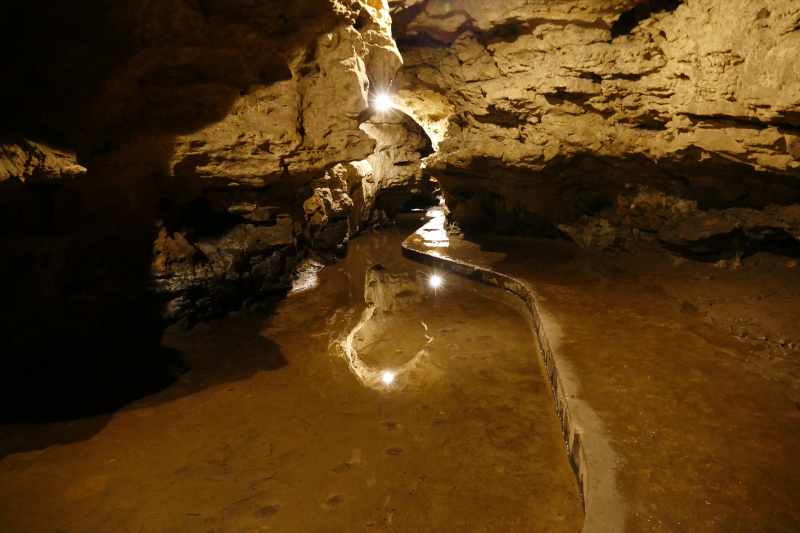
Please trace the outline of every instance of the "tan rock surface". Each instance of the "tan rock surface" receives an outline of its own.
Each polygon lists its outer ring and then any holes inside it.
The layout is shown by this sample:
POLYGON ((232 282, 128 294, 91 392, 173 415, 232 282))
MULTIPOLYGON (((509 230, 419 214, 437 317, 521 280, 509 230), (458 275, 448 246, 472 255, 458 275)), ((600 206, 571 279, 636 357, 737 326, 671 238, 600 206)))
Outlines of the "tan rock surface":
POLYGON ((362 219, 364 223, 387 216, 392 217, 408 202, 415 197, 433 202, 435 185, 431 182, 422 162, 423 158, 431 154, 433 150, 431 140, 422 128, 407 115, 394 109, 378 114, 368 122, 361 125, 361 129, 376 141, 376 150, 367 160, 373 172, 369 179, 362 181, 363 195, 365 199, 365 206, 362 210, 362 219))
MULTIPOLYGON (((0 61, 6 82, 0 90, 0 242, 0 275, 16 282, 5 291, 0 320, 6 325, 12 375, 33 375, 52 364, 53 392, 91 388, 80 379, 114 380, 116 373, 132 375, 153 362, 168 370, 172 358, 159 345, 164 318, 192 323, 217 317, 289 286, 294 265, 310 247, 343 254, 350 235, 348 193, 340 179, 330 188, 310 185, 337 164, 366 160, 374 151, 375 141, 358 127, 372 116, 371 101, 377 90, 390 84, 402 61, 391 34, 391 20, 385 0, 231 0, 126 0, 116 3, 88 0, 78 6, 47 0, 33 2, 9 1, 0 12, 0 61), (322 188, 328 188, 330 220, 310 234, 305 225, 303 203, 322 188), (60 377, 65 365, 76 368, 102 366, 97 375, 65 382, 60 377), (75 352, 74 360, 53 358, 60 351, 75 352), (125 352, 110 357, 113 345, 126 345, 125 352)), ((13 387, 32 395, 36 388, 15 383, 13 387)))
POLYGON ((772 204, 792 204, 800 201, 800 167, 795 148, 800 119, 800 73, 794 63, 800 41, 800 6, 787 1, 727 2, 712 0, 642 2, 633 10, 635 2, 463 2, 456 4, 434 1, 396 6, 396 19, 409 19, 404 32, 397 28, 405 61, 402 92, 421 95, 434 91, 456 107, 449 120, 449 130, 427 165, 440 181, 454 215, 459 204, 480 196, 485 218, 502 231, 520 231, 524 225, 537 234, 614 204, 627 183, 646 185, 700 204, 701 209, 739 207, 762 209, 772 204), (735 189, 742 193, 729 199, 735 189))
MULTIPOLYGON (((24 346, 43 322, 65 337, 132 322, 118 304, 147 317, 182 316, 187 309, 220 315, 243 303, 239 292, 286 287, 292 267, 308 255, 318 265, 346 254, 348 239, 368 226, 386 222, 408 199, 428 197, 440 185, 452 220, 465 229, 566 237, 585 247, 634 249, 640 240, 658 240, 678 254, 733 266, 751 251, 773 247, 794 251, 800 231, 800 74, 794 61, 800 50, 800 6, 789 0, 557 0, 442 1, 438 0, 232 0, 127 0, 110 6, 103 0, 87 0, 77 9, 52 0, 30 3, 12 0, 0 20, 5 84, 0 95, 0 212, 2 220, 0 275, 16 281, 1 319, 12 325, 12 341, 24 346), (383 120, 376 113, 376 96, 391 93, 394 108, 415 120, 383 120), (281 223, 280 243, 253 247, 248 232, 272 234, 281 223)), ((146 329, 160 327, 148 317, 146 329)))
POLYGON ((0 145, 0 181, 15 177, 22 182, 29 179, 57 179, 80 175, 86 173, 86 168, 77 164, 75 154, 59 150, 54 150, 46 146, 27 140, 21 140, 16 143, 10 142, 0 145))

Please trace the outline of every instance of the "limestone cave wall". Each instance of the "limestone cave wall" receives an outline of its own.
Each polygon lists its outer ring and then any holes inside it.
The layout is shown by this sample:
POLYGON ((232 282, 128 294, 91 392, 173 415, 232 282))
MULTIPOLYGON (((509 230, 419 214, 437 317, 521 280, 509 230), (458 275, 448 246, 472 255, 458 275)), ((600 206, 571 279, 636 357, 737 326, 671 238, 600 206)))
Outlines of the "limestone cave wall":
POLYGON ((800 15, 800 4, 791 0, 209 0, 7 0, 0 9, 0 59, 4 81, 0 94, 0 263, 4 349, 0 364, 0 405, 10 413, 22 402, 31 410, 69 396, 80 408, 102 387, 120 403, 174 379, 185 370, 178 357, 159 344, 166 323, 187 327, 286 291, 298 272, 323 266, 346 254, 348 241, 361 231, 388 222, 403 206, 433 202, 441 189, 452 225, 466 232, 489 231, 568 239, 585 248, 634 250, 641 241, 655 240, 684 257, 731 266, 758 249, 800 256, 800 15), (389 93, 393 109, 378 111, 377 97, 389 93))
POLYGON ((99 386, 121 403, 147 389, 159 387, 185 370, 176 355, 160 347, 161 330, 172 321, 187 327, 200 320, 222 316, 269 294, 286 292, 298 263, 320 250, 323 263, 345 253, 347 239, 364 226, 349 224, 352 205, 347 182, 329 177, 342 164, 367 160, 375 151, 376 141, 358 127, 371 118, 373 95, 389 86, 402 61, 391 35, 391 20, 384 0, 261 0, 94 0, 71 2, 12 0, 0 7, 0 58, 4 81, 0 94, 0 230, 4 349, 0 368, 3 411, 13 411, 14 403, 30 409, 68 397, 87 407, 99 386), (326 192, 322 218, 312 213, 323 188, 326 192))
POLYGON ((404 107, 440 130, 439 151, 427 160, 427 167, 438 180, 446 197, 450 220, 466 231, 494 231, 569 238, 582 247, 633 249, 640 240, 658 240, 676 252, 703 261, 735 261, 743 255, 767 247, 796 255, 800 224, 800 75, 796 59, 800 54, 800 4, 790 1, 669 0, 479 1, 410 0, 393 2, 394 32, 405 62, 395 86, 404 107))

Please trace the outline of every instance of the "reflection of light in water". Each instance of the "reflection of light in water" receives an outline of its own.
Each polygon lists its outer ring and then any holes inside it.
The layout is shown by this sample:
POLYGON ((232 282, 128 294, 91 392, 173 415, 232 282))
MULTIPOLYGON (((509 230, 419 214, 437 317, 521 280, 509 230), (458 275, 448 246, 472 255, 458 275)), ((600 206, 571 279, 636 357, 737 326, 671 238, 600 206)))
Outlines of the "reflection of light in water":
MULTIPOLYGON (((371 367, 362 360, 358 352, 358 345, 362 344, 363 340, 356 340, 356 336, 371 321, 385 314, 390 317, 392 313, 402 310, 397 306, 400 300, 394 297, 390 286, 394 284, 414 283, 415 278, 405 275, 400 277, 388 275, 378 271, 369 270, 366 275, 365 288, 365 299, 368 305, 363 312, 359 321, 352 330, 338 338, 333 344, 338 348, 338 352, 346 359, 351 370, 363 385, 373 389, 386 391, 390 385, 394 388, 401 389, 411 382, 411 374, 419 375, 421 368, 426 368, 424 376, 432 377, 436 372, 427 367, 430 355, 428 347, 435 338, 420 331, 425 340, 424 346, 406 363, 395 367, 390 371, 371 367)), ((411 336, 416 335, 411 331, 407 331, 411 336)), ((427 329, 423 321, 422 326, 427 329)))
POLYGON ((445 216, 442 207, 435 207, 428 210, 428 216, 432 218, 415 233, 422 237, 426 246, 430 248, 445 248, 450 246, 449 238, 445 229, 445 216))
POLYGON ((393 108, 391 97, 386 93, 380 93, 375 97, 374 104, 376 109, 383 112, 388 111, 393 108))
POLYGON ((429 354, 427 347, 435 338, 424 334, 426 341, 425 347, 417 352, 412 359, 392 372, 377 370, 371 368, 361 360, 354 345, 356 335, 373 316, 377 310, 372 304, 363 313, 361 319, 354 329, 346 336, 339 339, 335 342, 341 350, 342 355, 346 358, 351 370, 365 386, 377 389, 382 386, 387 386, 396 382, 401 386, 403 382, 408 380, 408 376, 419 367, 425 363, 429 354))
POLYGON ((296 279, 293 281, 291 291, 293 293, 302 292, 309 289, 315 288, 318 284, 317 272, 324 267, 324 265, 309 258, 305 259, 296 267, 296 279))
POLYGON ((442 279, 437 275, 433 275, 435 276, 431 276, 429 281, 430 285, 434 288, 438 288, 442 283, 442 279))

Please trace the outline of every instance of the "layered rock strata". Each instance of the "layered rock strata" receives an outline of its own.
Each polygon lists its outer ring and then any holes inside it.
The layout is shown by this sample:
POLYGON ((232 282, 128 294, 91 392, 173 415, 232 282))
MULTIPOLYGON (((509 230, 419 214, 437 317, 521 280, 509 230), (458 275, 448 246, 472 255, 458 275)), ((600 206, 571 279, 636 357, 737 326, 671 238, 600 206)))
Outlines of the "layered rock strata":
POLYGON ((90 0, 77 7, 45 0, 4 4, 0 18, 5 84, 0 95, 0 237, 4 251, 0 266, 5 281, 1 319, 6 332, 8 376, 46 374, 57 380, 65 365, 90 368, 97 374, 80 378, 96 384, 107 376, 133 376, 137 369, 172 359, 158 346, 164 318, 186 324, 221 315, 271 291, 286 291, 296 262, 310 249, 343 254, 350 235, 348 183, 328 177, 337 165, 367 160, 377 142, 358 126, 371 119, 373 96, 389 86, 402 61, 391 35, 391 20, 385 0, 234 1, 200 0, 90 0), (325 221, 308 213, 307 205, 324 190, 325 221), (79 355, 59 358, 59 352, 79 355))
POLYGON ((709 261, 748 252, 756 243, 781 244, 800 236, 794 205, 800 203, 800 74, 794 63, 800 48, 800 5, 788 1, 654 0, 649 1, 495 2, 394 1, 395 31, 405 63, 397 83, 401 100, 414 103, 422 125, 430 114, 449 113, 438 152, 425 163, 442 185, 451 219, 465 229, 570 237, 581 246, 630 246, 640 238, 656 238, 677 249, 709 249, 708 237, 736 233, 739 244, 722 253, 708 254, 709 261))
POLYGON ((372 168, 372 177, 363 183, 363 196, 366 200, 361 225, 368 225, 380 219, 391 218, 401 209, 412 204, 421 205, 429 205, 435 203, 438 187, 426 170, 423 160, 433 152, 432 142, 422 127, 408 115, 395 109, 374 116, 369 122, 362 124, 361 128, 376 141, 376 150, 367 160, 372 168))
POLYGON ((515 0, 446 2, 439 0, 124 0, 88 0, 77 7, 48 0, 11 0, 2 6, 0 57, 7 82, 0 93, 0 272, 6 280, 1 317, 15 356, 7 376, 44 368, 59 378, 58 352, 85 352, 86 368, 108 359, 116 376, 150 364, 135 354, 170 359, 158 349, 164 318, 187 325, 216 316, 290 285, 297 264, 322 265, 346 253, 348 240, 364 228, 387 222, 407 201, 429 201, 441 186, 452 222, 464 230, 568 237, 581 247, 634 249, 639 241, 657 239, 673 251, 695 259, 731 265, 758 249, 800 255, 800 76, 794 62, 800 47, 800 6, 785 0, 613 0, 515 0), (396 111, 376 115, 375 97, 391 92, 396 111))

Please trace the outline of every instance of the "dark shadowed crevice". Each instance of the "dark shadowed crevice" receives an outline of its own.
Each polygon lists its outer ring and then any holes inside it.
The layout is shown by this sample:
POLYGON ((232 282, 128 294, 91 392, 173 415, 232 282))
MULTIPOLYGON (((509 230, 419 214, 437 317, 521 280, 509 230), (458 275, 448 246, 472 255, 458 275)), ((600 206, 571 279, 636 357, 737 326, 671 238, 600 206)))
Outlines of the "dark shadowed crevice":
POLYGON ((439 49, 443 50, 449 48, 448 44, 425 33, 399 37, 396 38, 397 45, 401 53, 406 53, 412 49, 417 47, 439 49))
POLYGON ((632 9, 621 14, 617 21, 612 26, 611 31, 613 39, 623 35, 631 34, 636 27, 644 20, 648 19, 653 14, 675 11, 683 2, 679 0, 649 0, 636 5, 632 9))
POLYGON ((514 23, 508 23, 510 24, 499 25, 494 28, 489 35, 489 38, 500 40, 512 41, 519 37, 521 32, 518 24, 514 23))
POLYGON ((523 122, 518 115, 495 107, 494 105, 490 105, 487 109, 488 113, 485 115, 474 115, 474 118, 479 122, 485 124, 493 124, 508 128, 519 128, 523 122))

